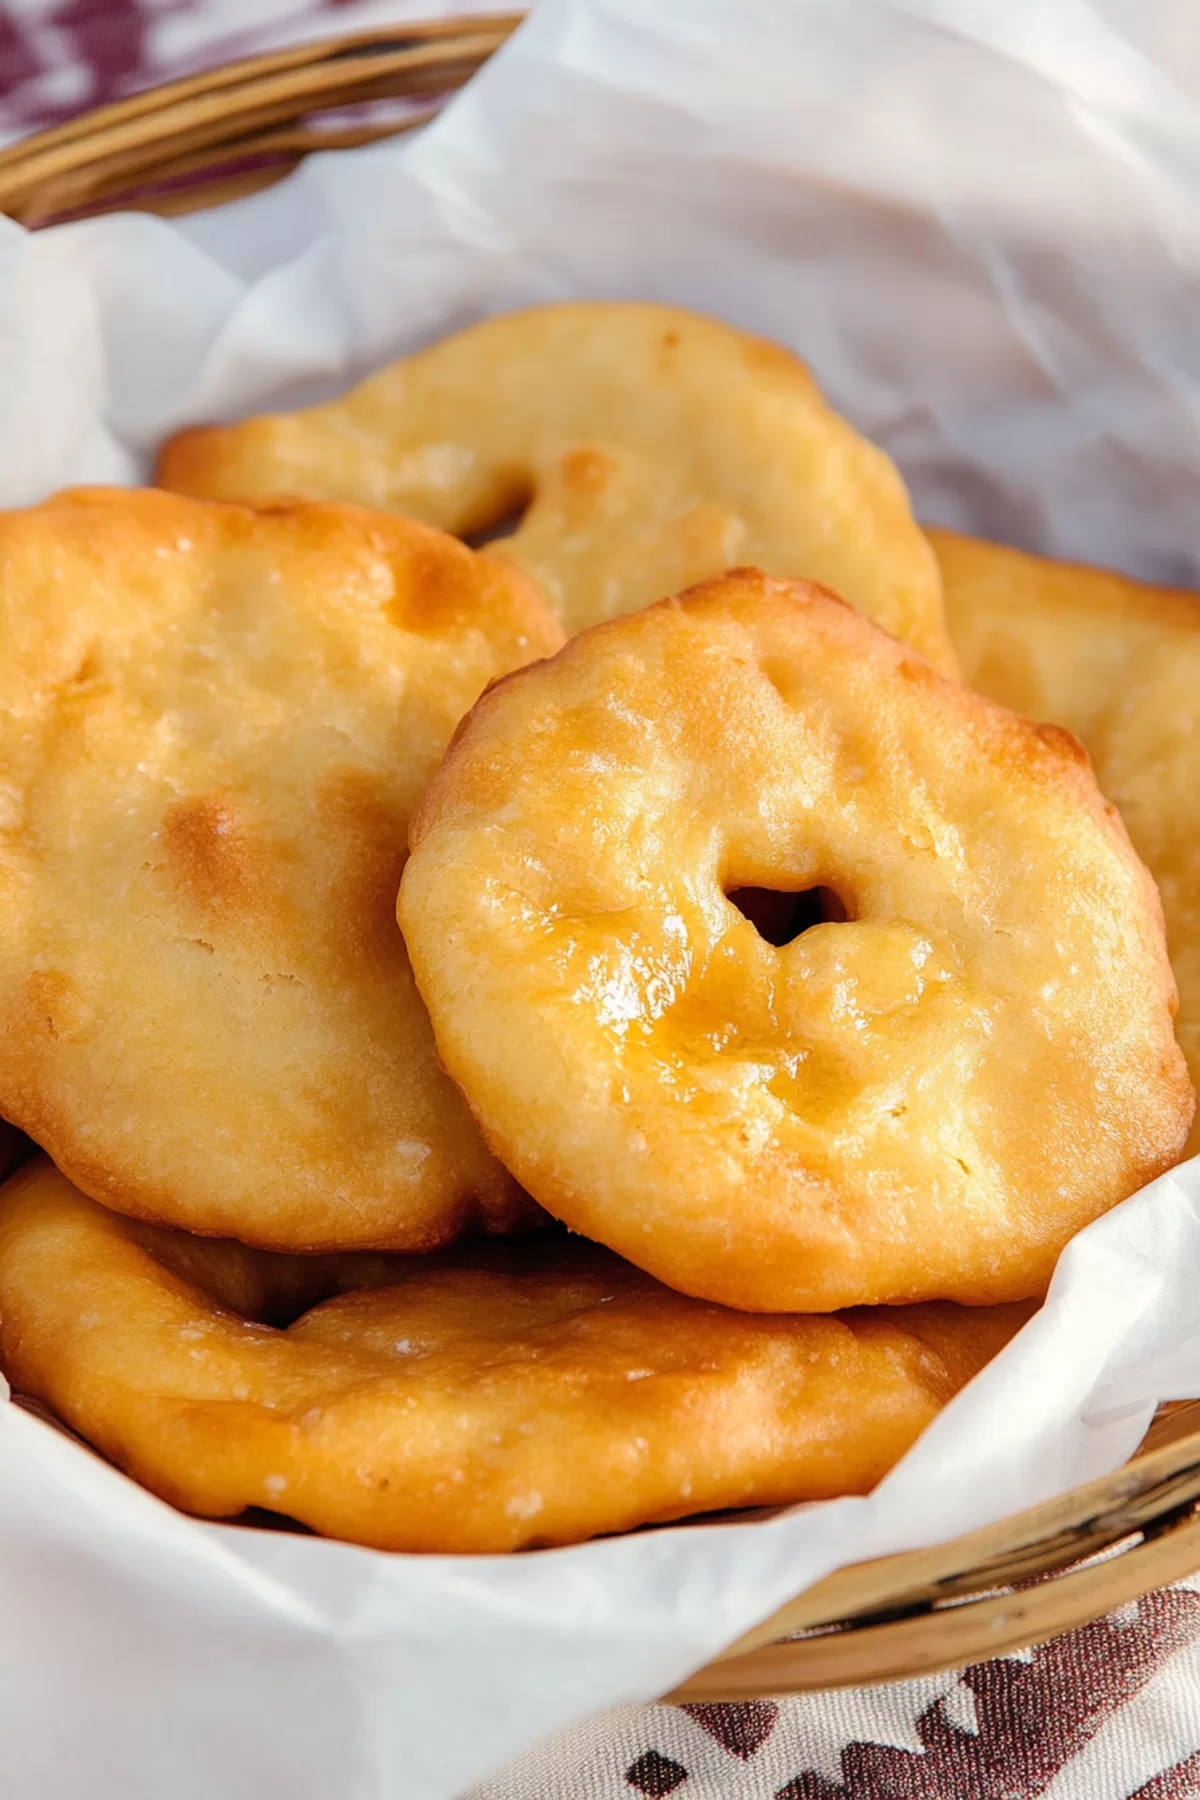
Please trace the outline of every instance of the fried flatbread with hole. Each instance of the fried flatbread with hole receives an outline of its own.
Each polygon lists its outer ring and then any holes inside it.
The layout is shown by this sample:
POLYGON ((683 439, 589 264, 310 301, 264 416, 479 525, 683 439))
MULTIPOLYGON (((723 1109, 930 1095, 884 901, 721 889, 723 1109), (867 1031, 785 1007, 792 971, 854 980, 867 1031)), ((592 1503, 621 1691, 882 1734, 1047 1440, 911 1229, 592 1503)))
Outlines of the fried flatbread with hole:
POLYGON ((489 1153, 442 1070, 393 915, 409 817, 460 716, 492 678, 556 647, 562 634, 525 578, 420 525, 335 504, 220 506, 149 492, 91 489, 0 516, 0 1110, 42 1144, 82 1189, 121 1211, 287 1250, 380 1244, 417 1250, 448 1243, 473 1222, 501 1230, 528 1220, 532 1207, 489 1153))
POLYGON ((496 549, 535 579, 570 632, 636 609, 739 562, 823 582, 944 669, 953 669, 935 561, 912 517, 905 489, 891 461, 828 407, 804 364, 778 346, 680 308, 630 302, 578 302, 541 307, 488 320, 383 370, 340 399, 300 412, 181 432, 164 447, 156 478, 167 488, 208 497, 237 499, 279 492, 313 494, 391 508, 460 535, 480 533, 524 508, 524 518, 496 549))
POLYGON ((414 818, 399 917, 442 1056, 501 1158, 546 1210, 684 1292, 755 1311, 826 1311, 851 1305, 943 1299, 982 1304, 1040 1295, 1068 1238, 1178 1160, 1195 1102, 1172 1028, 1175 1000, 1158 895, 1073 736, 1056 725, 1037 726, 949 679, 824 590, 745 569, 574 638, 559 655, 500 682, 470 712, 414 818), (819 918, 781 944, 745 915, 736 897, 749 888, 821 901, 819 918))

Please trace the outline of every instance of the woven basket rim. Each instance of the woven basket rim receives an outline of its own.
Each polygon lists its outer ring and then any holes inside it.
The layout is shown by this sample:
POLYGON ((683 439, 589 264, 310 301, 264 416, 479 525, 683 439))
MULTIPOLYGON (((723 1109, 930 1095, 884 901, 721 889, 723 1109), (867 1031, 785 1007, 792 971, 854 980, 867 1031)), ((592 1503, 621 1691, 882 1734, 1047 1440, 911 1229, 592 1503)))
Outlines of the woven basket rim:
POLYGON ((195 211, 265 186, 289 173, 307 153, 385 139, 426 120, 441 101, 462 86, 524 20, 525 12, 500 10, 348 33, 263 52, 145 89, 0 147, 0 211, 33 227, 125 208, 171 214, 195 211), (427 103, 408 119, 367 123, 355 133, 321 131, 315 118, 381 98, 427 103), (193 163, 186 186, 173 180, 180 157, 193 163), (281 127, 293 135, 285 146, 277 141, 281 127))

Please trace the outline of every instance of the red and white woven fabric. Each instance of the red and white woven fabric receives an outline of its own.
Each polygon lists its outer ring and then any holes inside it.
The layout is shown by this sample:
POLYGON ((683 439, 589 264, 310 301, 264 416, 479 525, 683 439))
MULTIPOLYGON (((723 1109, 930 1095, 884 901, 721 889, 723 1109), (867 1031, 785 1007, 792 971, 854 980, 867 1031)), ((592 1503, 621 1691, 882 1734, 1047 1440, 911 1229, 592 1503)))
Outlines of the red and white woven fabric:
MULTIPOLYGON (((475 1792, 475 1800, 832 1800, 1200 1800, 1200 1577, 1192 1584, 1157 1594, 1028 1654, 982 1663, 955 1674, 784 1701, 686 1707, 635 1706, 606 1715, 549 1743, 475 1792)), ((0 140, 11 139, 148 86, 240 56, 292 42, 451 13, 495 10, 497 0, 6 0, 0 7, 0 140)))

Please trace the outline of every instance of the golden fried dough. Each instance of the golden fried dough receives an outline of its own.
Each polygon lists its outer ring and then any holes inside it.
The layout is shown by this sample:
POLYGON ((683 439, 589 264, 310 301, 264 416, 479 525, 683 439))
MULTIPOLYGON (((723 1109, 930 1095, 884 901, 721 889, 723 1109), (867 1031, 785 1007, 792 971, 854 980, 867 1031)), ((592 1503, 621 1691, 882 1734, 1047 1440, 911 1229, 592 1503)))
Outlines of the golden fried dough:
POLYGON ((156 477, 164 486, 207 497, 235 499, 275 492, 308 493, 390 508, 459 534, 474 534, 529 508, 502 553, 537 581, 570 632, 636 609, 736 563, 754 561, 776 574, 820 579, 945 669, 952 667, 934 558, 912 518, 905 490, 890 460, 829 409, 803 363, 781 348, 680 308, 603 301, 546 306, 489 320, 373 376, 343 398, 302 412, 183 432, 164 447, 156 477))
POLYGON ((409 814, 461 715, 492 677, 556 646, 562 634, 524 579, 423 526, 333 505, 218 506, 156 494, 95 489, 0 517, 0 1112, 40 1142, 85 1191, 122 1211, 280 1248, 436 1247, 475 1219, 504 1230, 532 1210, 486 1149, 437 1058, 393 914, 409 814))
MULTIPOLYGON (((943 531, 930 531, 945 577, 949 621, 969 682, 985 694, 1025 714, 1065 725, 1079 736, 1091 755, 1100 787, 1119 808, 1135 847, 1159 885, 1180 1004, 1175 1028, 1194 1082, 1200 1085, 1200 594, 1147 585, 1102 569, 1059 563, 943 531)), ((1194 1127, 1188 1151, 1200 1154, 1200 1127, 1194 1127)))
POLYGON ((561 1543, 710 1510, 868 1491, 950 1398, 1014 1334, 1031 1309, 930 1307, 823 1318, 750 1317, 679 1296, 595 1246, 554 1233, 427 1258, 281 1258, 121 1220, 85 1199, 42 1158, 0 1190, 0 1360, 14 1386, 52 1406, 67 1423, 158 1494, 195 1513, 231 1517, 252 1504, 287 1514, 325 1533, 387 1550, 485 1552, 561 1543), (250 1322, 265 1316, 294 1320, 285 1331, 250 1322))
POLYGON ((853 1304, 946 1298, 978 1304, 1038 1295, 1070 1235, 1177 1160, 1193 1113, 1193 1094, 1170 1024, 1176 1003, 1157 894, 1073 737, 1055 726, 1037 727, 945 678, 828 593, 745 569, 575 639, 556 658, 501 682, 468 716, 414 819, 399 914, 444 1063, 467 1095, 494 1149, 545 1208, 683 1291, 751 1310, 825 1311, 853 1304), (778 947, 727 896, 746 889, 812 894, 822 921, 778 947))

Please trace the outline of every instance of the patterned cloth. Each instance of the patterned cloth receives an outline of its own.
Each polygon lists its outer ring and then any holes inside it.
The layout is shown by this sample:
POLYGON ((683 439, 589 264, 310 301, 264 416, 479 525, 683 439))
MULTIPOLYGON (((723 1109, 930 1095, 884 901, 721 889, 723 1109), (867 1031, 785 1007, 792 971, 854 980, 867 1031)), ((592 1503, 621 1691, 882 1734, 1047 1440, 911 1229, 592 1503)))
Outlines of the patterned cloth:
POLYGON ((1034 1800, 1200 1800, 1200 1578, 1179 1588, 1153 1594, 1107 1618, 1030 1652, 912 1681, 793 1699, 720 1705, 632 1707, 605 1716, 548 1743, 475 1792, 469 1800, 726 1800, 1034 1800))
MULTIPOLYGON (((605 1715, 544 1745, 477 1791, 469 1800, 807 1800, 1141 1800, 1200 1800, 1200 1577, 1022 1656, 975 1665, 959 1673, 804 1698, 719 1705, 633 1707, 605 1715)), ((503 0, 0 0, 0 142, 149 86, 235 57, 297 41, 447 13, 492 10, 503 0)))

